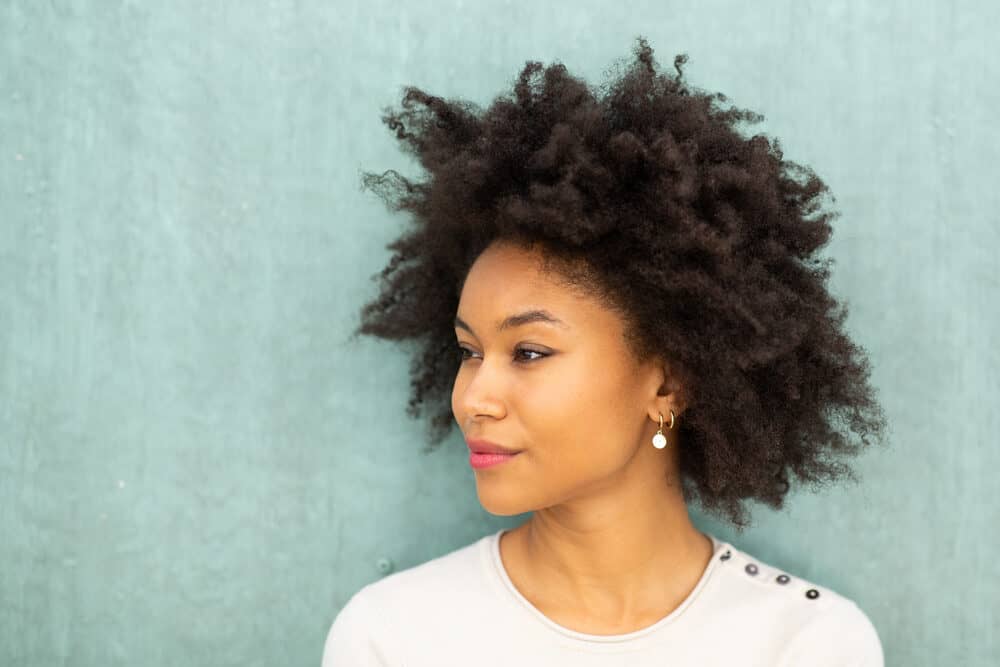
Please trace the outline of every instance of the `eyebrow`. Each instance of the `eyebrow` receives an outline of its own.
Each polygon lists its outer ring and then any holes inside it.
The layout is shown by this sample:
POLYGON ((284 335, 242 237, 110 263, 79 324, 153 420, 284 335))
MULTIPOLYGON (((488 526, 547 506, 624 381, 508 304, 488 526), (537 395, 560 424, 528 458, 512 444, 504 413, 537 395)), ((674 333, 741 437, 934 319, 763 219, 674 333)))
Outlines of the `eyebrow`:
MULTIPOLYGON (((555 317, 549 312, 543 309, 533 309, 526 311, 511 315, 504 319, 497 327, 498 332, 511 328, 535 322, 539 322, 559 326, 563 328, 569 328, 567 324, 555 317)), ((471 327, 456 315, 454 323, 455 328, 461 328, 475 335, 471 327)))

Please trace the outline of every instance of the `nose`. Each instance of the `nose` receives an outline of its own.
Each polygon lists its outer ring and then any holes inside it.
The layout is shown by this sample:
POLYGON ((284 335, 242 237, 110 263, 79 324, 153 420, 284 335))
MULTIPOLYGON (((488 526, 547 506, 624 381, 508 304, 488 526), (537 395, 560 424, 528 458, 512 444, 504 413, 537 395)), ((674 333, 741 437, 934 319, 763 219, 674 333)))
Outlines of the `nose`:
POLYGON ((468 418, 478 417, 483 415, 499 418, 505 413, 503 396, 505 395, 507 381, 505 371, 501 368, 498 359, 494 364, 482 357, 471 364, 466 361, 456 380, 456 389, 458 393, 457 402, 468 418))

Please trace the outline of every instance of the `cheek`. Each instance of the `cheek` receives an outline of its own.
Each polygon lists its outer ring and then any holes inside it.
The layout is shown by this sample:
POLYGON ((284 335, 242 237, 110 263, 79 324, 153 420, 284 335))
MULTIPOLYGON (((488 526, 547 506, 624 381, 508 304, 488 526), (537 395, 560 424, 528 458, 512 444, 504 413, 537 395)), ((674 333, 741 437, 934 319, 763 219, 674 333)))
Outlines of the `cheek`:
POLYGON ((603 368, 601 372, 592 377, 578 379, 575 385, 575 395, 569 400, 572 420, 568 430, 577 435, 574 451, 584 450, 587 456, 593 457, 597 465, 614 467, 628 460, 634 453, 634 425, 641 410, 634 388, 629 381, 621 376, 618 368, 603 368))
POLYGON ((613 463, 628 453, 618 454, 626 440, 622 428, 629 418, 631 401, 609 373, 577 373, 569 369, 542 386, 526 387, 517 395, 517 408, 534 443, 546 457, 555 462, 576 458, 588 459, 594 464, 613 463))
POLYGON ((530 427, 534 450, 524 464, 525 475, 522 488, 538 495, 533 499, 538 506, 549 506, 565 502, 600 486, 627 465, 633 452, 628 446, 620 428, 621 418, 604 402, 569 401, 569 407, 559 406, 546 418, 542 417, 530 427))
POLYGON ((571 374, 555 369, 551 372, 537 372, 534 377, 524 378, 513 386, 510 397, 510 406, 523 420, 530 432, 547 436, 566 428, 577 420, 581 419, 584 413, 581 409, 581 385, 571 374))

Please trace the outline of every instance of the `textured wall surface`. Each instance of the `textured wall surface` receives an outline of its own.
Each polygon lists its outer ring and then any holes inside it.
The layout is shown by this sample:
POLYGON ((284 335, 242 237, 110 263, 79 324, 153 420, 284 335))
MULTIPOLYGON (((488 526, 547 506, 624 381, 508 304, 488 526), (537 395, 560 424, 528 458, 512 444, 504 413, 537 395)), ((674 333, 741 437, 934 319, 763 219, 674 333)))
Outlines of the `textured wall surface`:
POLYGON ((0 666, 318 665, 328 626, 347 598, 365 583, 444 553, 519 518, 490 517, 479 505, 459 432, 433 455, 420 454, 424 427, 405 416, 408 359, 405 350, 376 341, 345 342, 402 221, 359 188, 358 170, 416 172, 379 119, 381 106, 395 104, 405 83, 487 104, 529 59, 560 62, 594 82, 644 34, 667 69, 675 53, 688 52, 687 79, 767 116, 757 130, 779 137, 787 157, 811 166, 830 184, 842 213, 827 253, 838 260, 830 285, 850 302, 849 327, 873 358, 873 375, 892 426, 892 443, 857 461, 862 484, 793 495, 785 512, 756 511, 757 524, 740 536, 693 511, 697 524, 769 561, 854 597, 878 628, 889 665, 996 665, 1000 556, 998 313, 1000 59, 994 46, 1000 15, 996 2, 786 0, 762 3, 708 2, 429 2, 5 0, 0 9, 0 666))

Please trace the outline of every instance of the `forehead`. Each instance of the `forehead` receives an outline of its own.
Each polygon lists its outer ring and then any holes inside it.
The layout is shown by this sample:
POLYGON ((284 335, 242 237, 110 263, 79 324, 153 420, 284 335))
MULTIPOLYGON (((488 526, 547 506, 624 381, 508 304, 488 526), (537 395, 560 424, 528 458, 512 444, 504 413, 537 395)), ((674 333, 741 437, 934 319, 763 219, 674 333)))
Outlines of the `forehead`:
POLYGON ((526 299, 545 299, 552 303, 568 295, 568 290, 543 271, 542 256, 538 250, 530 250, 504 243, 495 243, 484 250, 473 263, 465 279, 460 300, 463 307, 488 303, 499 298, 524 305, 526 299))
POLYGON ((586 325, 606 328, 617 319, 615 314, 607 310, 595 299, 570 286, 561 283, 557 277, 545 272, 540 250, 530 250, 508 244, 494 244, 487 248, 475 261, 469 271, 461 292, 458 311, 460 317, 474 326, 488 326, 492 332, 505 317, 533 309, 545 310, 572 328, 582 328, 586 325))

